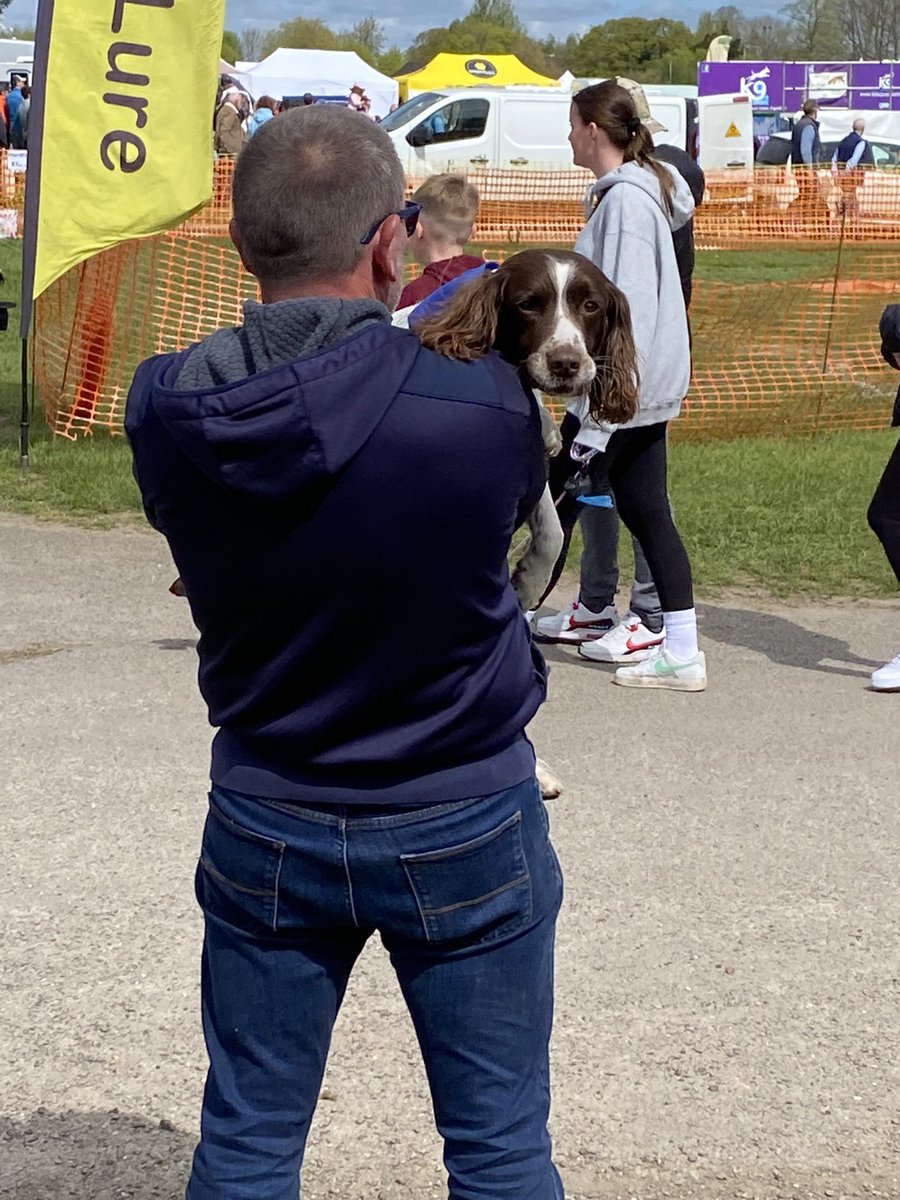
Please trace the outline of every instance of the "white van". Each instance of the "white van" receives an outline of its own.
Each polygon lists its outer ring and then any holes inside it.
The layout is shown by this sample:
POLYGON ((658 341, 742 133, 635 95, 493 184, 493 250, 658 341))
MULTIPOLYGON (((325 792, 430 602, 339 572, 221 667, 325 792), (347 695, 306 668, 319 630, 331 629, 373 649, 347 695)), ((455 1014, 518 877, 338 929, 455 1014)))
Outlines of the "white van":
POLYGON ((16 39, 8 39, 0 38, 0 82, 11 83, 13 76, 17 76, 29 83, 33 83, 34 61, 34 42, 16 39))
MULTIPOLYGON (((450 89, 440 92, 419 93, 383 120, 381 126, 389 133, 408 175, 416 177, 445 171, 487 167, 529 170, 561 170, 573 168, 568 136, 571 95, 563 90, 518 88, 450 89)), ((667 128, 655 137, 657 142, 676 145, 697 157, 705 170, 753 168, 752 111, 748 97, 720 96, 697 99, 652 93, 648 88, 647 97, 653 116, 667 128)))

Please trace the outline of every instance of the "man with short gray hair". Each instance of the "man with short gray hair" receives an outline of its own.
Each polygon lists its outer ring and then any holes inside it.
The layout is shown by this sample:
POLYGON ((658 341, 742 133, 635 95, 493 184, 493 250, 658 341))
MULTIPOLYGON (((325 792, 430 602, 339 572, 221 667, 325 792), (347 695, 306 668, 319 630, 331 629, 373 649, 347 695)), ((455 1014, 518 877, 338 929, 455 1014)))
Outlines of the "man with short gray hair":
POLYGON ((851 132, 838 143, 832 158, 832 171, 840 187, 842 214, 856 224, 859 218, 858 190, 865 182, 864 168, 874 166, 874 157, 869 143, 863 136, 866 125, 864 118, 858 117, 853 121, 851 132))
POLYGON ((545 696, 546 673, 511 588, 506 557, 512 531, 543 493, 545 474, 539 414, 513 369, 493 354, 468 365, 440 357, 390 323, 417 206, 404 202, 404 175, 387 133, 344 108, 311 105, 266 123, 243 152, 235 171, 233 241, 260 286, 262 303, 247 302, 243 324, 139 367, 129 397, 125 422, 147 517, 167 538, 199 631, 200 686, 214 727, 210 802, 195 883, 205 920, 201 1007, 210 1065, 188 1200, 297 1200, 302 1159, 335 1021, 353 965, 376 930, 389 953, 425 1059, 453 1200, 561 1200, 547 1128, 554 930, 563 888, 525 727, 545 696))

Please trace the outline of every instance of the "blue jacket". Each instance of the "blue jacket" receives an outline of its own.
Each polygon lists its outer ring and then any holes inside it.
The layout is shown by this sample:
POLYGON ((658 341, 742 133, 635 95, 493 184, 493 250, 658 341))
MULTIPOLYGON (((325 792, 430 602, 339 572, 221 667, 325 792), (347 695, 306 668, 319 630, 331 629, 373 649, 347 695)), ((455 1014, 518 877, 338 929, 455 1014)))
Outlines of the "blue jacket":
POLYGON ((24 97, 20 87, 11 90, 7 96, 7 107, 8 121, 11 128, 17 116, 19 108, 23 101, 24 97))
POLYGON ((250 137, 254 136, 262 126, 270 120, 274 118, 274 114, 271 109, 265 108, 259 108, 253 113, 248 122, 248 133, 250 137))
POLYGON ((874 157, 871 147, 854 129, 840 141, 835 151, 834 160, 839 164, 846 164, 850 162, 861 142, 865 145, 857 162, 862 165, 874 166, 874 157))
POLYGON ((236 790, 299 802, 419 805, 463 799, 513 786, 533 772, 533 753, 523 731, 545 696, 545 671, 510 587, 506 554, 514 528, 539 498, 546 478, 539 415, 512 368, 493 355, 470 365, 454 362, 423 349, 413 334, 377 323, 314 355, 208 390, 182 391, 174 385, 191 350, 146 361, 138 370, 128 400, 125 425, 133 447, 135 473, 150 522, 166 536, 199 629, 200 687, 218 732, 213 746, 213 781, 236 790))

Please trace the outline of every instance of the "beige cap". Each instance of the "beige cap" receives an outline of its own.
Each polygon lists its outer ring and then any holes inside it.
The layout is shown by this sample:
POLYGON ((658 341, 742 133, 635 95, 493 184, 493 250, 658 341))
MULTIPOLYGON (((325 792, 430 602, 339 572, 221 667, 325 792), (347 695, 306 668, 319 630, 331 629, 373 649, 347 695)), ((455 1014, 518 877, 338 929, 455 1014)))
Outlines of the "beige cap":
POLYGON ((615 82, 629 93, 635 105, 637 116, 640 121, 651 134, 667 132, 667 128, 652 116, 647 98, 642 85, 631 79, 624 77, 616 77, 615 82))

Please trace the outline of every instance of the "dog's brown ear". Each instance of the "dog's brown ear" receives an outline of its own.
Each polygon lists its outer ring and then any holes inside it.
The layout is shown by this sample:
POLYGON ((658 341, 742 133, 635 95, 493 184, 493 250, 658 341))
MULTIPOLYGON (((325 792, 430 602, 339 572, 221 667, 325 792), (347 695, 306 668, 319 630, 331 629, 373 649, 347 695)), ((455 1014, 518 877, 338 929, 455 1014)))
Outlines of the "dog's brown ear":
POLYGON ((593 354, 597 369, 596 377, 591 387, 589 402, 590 416, 596 420, 620 425, 634 417, 638 408, 639 386, 639 372, 628 301, 619 288, 609 285, 610 290, 604 333, 593 354))
POLYGON ((484 356, 492 347, 496 338, 502 294, 502 285, 495 272, 486 272, 460 288, 435 316, 427 318, 415 326, 415 332, 424 346, 445 356, 468 362, 484 356))

